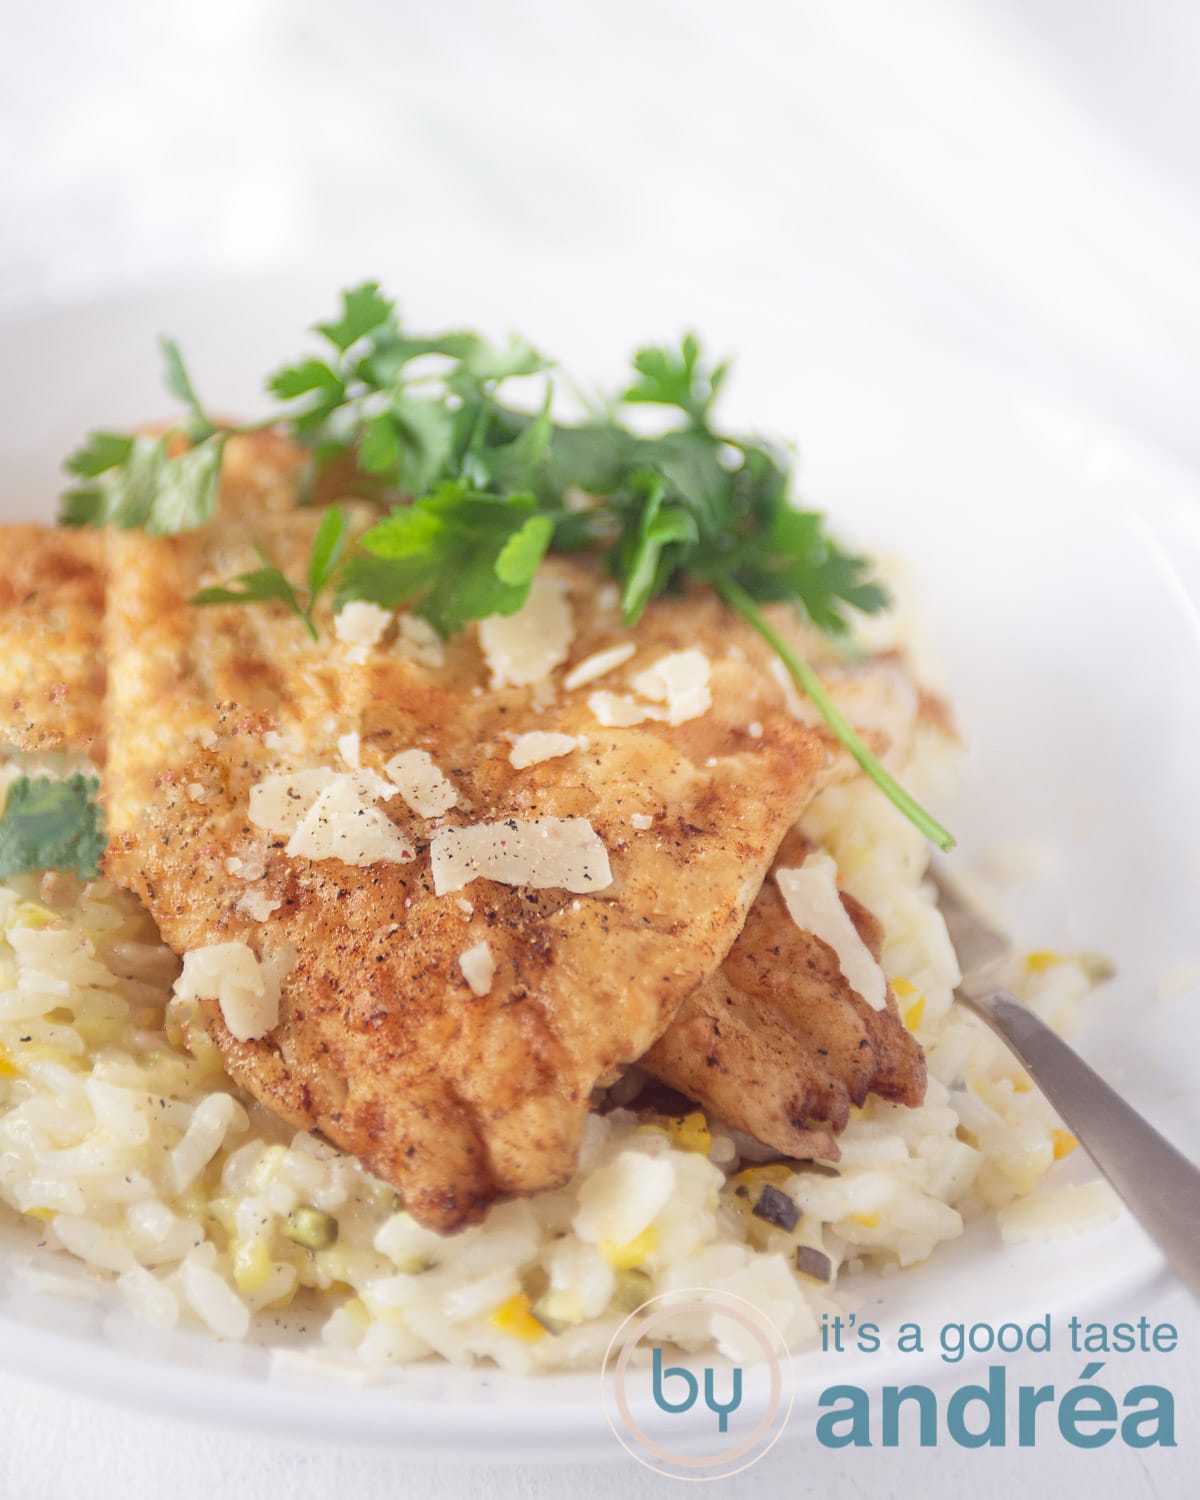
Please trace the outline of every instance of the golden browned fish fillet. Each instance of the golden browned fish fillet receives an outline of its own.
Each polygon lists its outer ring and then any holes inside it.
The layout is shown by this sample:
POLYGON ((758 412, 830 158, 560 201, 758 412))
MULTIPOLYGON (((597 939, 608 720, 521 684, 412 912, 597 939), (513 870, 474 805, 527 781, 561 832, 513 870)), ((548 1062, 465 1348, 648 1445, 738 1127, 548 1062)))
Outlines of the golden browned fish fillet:
MULTIPOLYGON (((449 646, 445 669, 426 673, 385 649, 358 666, 327 644, 312 649, 293 620, 243 608, 208 612, 180 607, 195 586, 255 564, 249 543, 266 539, 277 560, 299 573, 317 517, 293 511, 292 478, 300 457, 288 443, 263 435, 229 449, 223 520, 203 536, 154 541, 134 534, 109 539, 119 585, 107 633, 116 670, 111 720, 118 748, 106 778, 110 824, 117 836, 109 872, 141 890, 179 950, 240 934, 262 952, 282 942, 279 924, 308 933, 324 956, 350 951, 379 1001, 370 1023, 385 1035, 346 1036, 335 987, 312 1012, 293 999, 269 1045, 235 1043, 210 1005, 208 1022, 238 1076, 290 1119, 323 1128, 397 1182, 476 1181, 482 1151, 498 1158, 506 1191, 531 1191, 549 1171, 537 1138, 547 1101, 518 1102, 505 1079, 519 1076, 527 1057, 549 1056, 544 1009, 529 992, 529 975, 550 959, 562 902, 542 893, 476 883, 466 894, 478 907, 471 920, 445 897, 417 905, 394 867, 339 868, 334 895, 308 871, 302 903, 244 815, 249 784, 280 761, 263 734, 287 726, 290 764, 335 763, 330 737, 356 725, 368 762, 415 744, 467 766, 486 806, 593 816, 595 767, 623 821, 618 842, 646 843, 628 815, 656 816, 656 844, 676 784, 647 797, 664 768, 665 730, 599 730, 580 693, 561 699, 562 724, 535 708, 537 726, 587 735, 590 752, 513 773, 506 740, 530 706, 528 691, 461 701, 480 685, 479 649, 467 640, 449 646), (472 1017, 478 1040, 468 1043, 452 1012, 422 1004, 421 1035, 439 1035, 459 1068, 486 1081, 458 1098, 409 1062, 403 1070, 409 1109, 394 1101, 376 1124, 353 1098, 346 1077, 392 1045, 394 922, 366 959, 346 930, 379 917, 387 886, 419 951, 409 956, 449 989, 458 1012, 486 1011, 455 970, 455 958, 483 932, 495 951, 494 928, 505 928, 515 955, 494 981, 514 983, 503 1023, 472 1017), (397 1114, 421 1116, 420 1140, 438 1142, 438 1152, 407 1173, 383 1157, 397 1114), (200 850, 206 888, 192 891, 175 844, 192 850, 202 829, 221 834, 200 850), (245 908, 283 902, 262 924, 245 908), (491 1046, 507 1049, 507 1064, 489 1068, 491 1046), (144 806, 157 806, 154 837, 141 817, 144 806), (249 882, 230 874, 225 862, 240 860, 249 882), (209 752, 197 753, 219 728, 227 732, 209 752)), ((869 1089, 907 1103, 919 1102, 923 1087, 922 1058, 893 1011, 876 1013, 847 991, 828 948, 795 928, 770 884, 719 974, 688 1000, 644 1063, 735 1125, 793 1155, 836 1156, 832 1135, 869 1089)), ((30 528, 11 529, 32 581, 0 610, 0 627, 24 651, 29 631, 19 606, 30 597, 56 630, 20 681, 45 683, 22 730, 25 744, 76 743, 103 755, 102 536, 30 528), (59 703, 74 705, 69 727, 53 716, 59 703)), ((680 645, 732 646, 724 674, 735 679, 728 730, 737 742, 774 693, 763 683, 758 639, 723 638, 729 622, 715 605, 680 608, 676 629, 642 627, 646 657, 680 645)), ((655 880, 672 881, 676 862, 694 867, 704 829, 683 819, 680 838, 636 891, 649 932, 626 932, 629 951, 653 949, 655 880)), ((604 976, 613 912, 607 929, 579 932, 591 956, 575 966, 574 1022, 590 1042, 608 1034, 589 1015, 592 964, 604 976)), ((587 599, 572 654, 576 660, 610 641, 613 621, 587 618, 592 583, 576 577, 587 599)), ((641 1036, 660 1024, 677 975, 665 975, 642 1004, 641 1036)), ((904 732, 905 676, 885 661, 893 703, 883 722, 887 736, 904 732)), ((880 693, 861 695, 861 673, 833 686, 877 713, 880 693)), ((722 943, 698 925, 702 967, 722 943)), ((704 743, 691 745, 691 777, 714 732, 709 714, 704 743)), ((552 1118, 548 1140, 561 1157, 561 1121, 552 1118)), ((855 907, 860 932, 872 942, 873 919, 855 907)), ((684 748, 696 735, 685 724, 668 734, 684 748)), ((566 1011, 570 982, 559 985, 558 1012, 566 1011)), ((714 786, 708 811, 729 806, 714 786)), ((610 1071, 597 1053, 591 1069, 598 1079, 610 1071)), ((754 783, 739 792, 754 803, 763 789, 754 783)), ((737 892, 743 906, 758 874, 737 892)), ((410 819, 416 845, 428 831, 410 819)), ((618 673, 595 686, 621 686, 618 673)))
MULTIPOLYGON (((699 645, 711 658, 712 708, 686 723, 603 728, 587 705, 592 688, 489 687, 489 672, 471 631, 447 645, 443 667, 429 670, 388 639, 357 666, 325 620, 315 646, 283 609, 196 608, 185 602, 199 586, 255 564, 249 543, 257 538, 289 574, 301 574, 317 517, 303 510, 275 518, 227 483, 219 525, 169 539, 113 533, 107 626, 109 876, 139 893, 177 952, 240 939, 265 956, 293 944, 299 959, 283 987, 280 1023, 264 1040, 236 1042, 212 1003, 205 1018, 232 1074, 288 1120, 321 1131, 399 1189, 416 1218, 443 1231, 477 1220, 494 1198, 558 1185, 572 1172, 593 1086, 644 1053, 684 999, 717 968, 739 931, 783 834, 803 808, 825 753, 821 740, 788 716, 759 639, 716 601, 705 596, 655 602, 632 635, 638 654, 601 685, 618 688, 667 652, 699 645), (249 789, 266 774, 285 768, 338 766, 337 741, 358 733, 364 765, 377 770, 398 750, 425 749, 453 782, 460 801, 445 823, 547 817, 588 819, 608 851, 615 883, 595 896, 515 887, 481 879, 456 894, 434 894, 428 849, 433 827, 395 800, 381 804, 417 857, 363 867, 286 855, 284 837, 266 839, 247 820, 249 789), (587 748, 519 770, 510 765, 511 736, 536 730, 586 737, 587 748), (484 940, 496 967, 489 993, 472 992, 458 958, 484 940), (631 822, 635 813, 654 819, 649 831, 631 822)), ((575 616, 572 662, 625 635, 592 567, 561 566, 557 571, 575 616)))
MULTIPOLYGON (((903 1024, 890 990, 885 1010, 875 1011, 848 986, 832 948, 795 925, 773 881, 767 880, 721 970, 684 1000, 670 1027, 640 1060, 639 1068, 703 1105, 724 1121, 792 1157, 838 1160, 836 1136, 846 1125, 851 1105, 861 1105, 869 1092, 911 1107, 923 1101, 927 1074, 922 1049, 903 1024)), ((873 915, 847 894, 841 899, 864 942, 878 960, 882 930, 873 915)), ((801 864, 807 849, 798 834, 790 834, 778 854, 776 867, 801 864)))
POLYGON ((32 525, 3 527, 4 563, 0 579, 0 744, 26 751, 73 749, 85 753, 99 764, 103 758, 102 705, 106 683, 102 644, 105 591, 105 538, 94 532, 65 532, 32 525))

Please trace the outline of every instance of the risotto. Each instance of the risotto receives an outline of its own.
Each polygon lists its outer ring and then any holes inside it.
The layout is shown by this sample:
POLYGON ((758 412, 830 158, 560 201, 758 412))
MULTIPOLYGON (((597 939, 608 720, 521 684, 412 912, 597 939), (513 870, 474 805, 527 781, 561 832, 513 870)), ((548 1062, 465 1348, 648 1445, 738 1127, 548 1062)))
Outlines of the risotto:
MULTIPOLYGON (((1119 1211, 1106 1186, 1047 1188, 1042 1178, 1076 1144, 1004 1046, 952 1000, 959 968, 928 884, 926 841, 862 779, 822 791, 801 825, 836 861, 844 888, 870 908, 883 925, 882 967, 929 1064, 926 1102, 912 1109, 871 1097, 851 1114, 837 1165, 779 1160, 697 1108, 677 1114, 640 1106, 637 1073, 625 1076, 591 1114, 577 1172, 564 1187, 493 1207, 481 1225, 444 1237, 414 1222, 394 1191, 319 1137, 295 1133, 230 1081, 188 1002, 171 995, 180 966, 134 898, 105 883, 56 874, 20 877, 0 887, 0 1200, 6 1211, 39 1222, 45 1247, 79 1259, 142 1317, 164 1328, 191 1322, 224 1339, 266 1338, 302 1311, 326 1348, 370 1368, 435 1357, 460 1364, 489 1360, 512 1372, 598 1367, 610 1338, 627 1313, 655 1294, 695 1285, 737 1293, 764 1310, 794 1348, 802 1348, 858 1270, 910 1267, 962 1233, 966 1219, 994 1212, 1008 1241, 1073 1233, 1119 1211)), ((1093 981, 1084 961, 1037 952, 1014 961, 1006 982, 1048 1022, 1068 1030, 1093 981)), ((956 753, 941 735, 922 733, 906 775, 919 791, 944 785, 956 753)), ((677 1334, 683 1347, 739 1353, 700 1316, 677 1334)))

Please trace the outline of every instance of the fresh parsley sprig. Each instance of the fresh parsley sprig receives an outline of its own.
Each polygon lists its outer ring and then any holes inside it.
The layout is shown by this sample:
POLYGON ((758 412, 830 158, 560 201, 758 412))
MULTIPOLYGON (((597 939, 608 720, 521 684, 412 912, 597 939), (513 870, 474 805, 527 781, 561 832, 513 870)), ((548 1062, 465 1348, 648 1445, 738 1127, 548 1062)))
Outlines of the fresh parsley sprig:
POLYGON ((347 518, 339 506, 333 505, 326 510, 316 533, 311 549, 305 590, 298 588, 275 566, 262 548, 257 549, 263 567, 237 576, 225 585, 204 588, 191 598, 190 603, 202 606, 226 604, 281 602, 303 623, 312 640, 317 641, 318 633, 314 620, 314 610, 317 599, 335 573, 344 548, 348 526, 347 518))
MULTIPOLYGON (((341 517, 319 531, 306 592, 288 580, 264 553, 261 568, 195 596, 198 604, 282 602, 316 635, 312 605, 323 588, 336 583, 338 608, 353 600, 412 607, 446 636, 487 615, 518 610, 546 553, 595 553, 620 586, 623 621, 632 627, 653 598, 696 582, 712 588, 768 642, 864 771, 926 836, 946 850, 953 837, 896 784, 845 719, 817 676, 773 628, 761 605, 786 602, 827 635, 845 636, 853 612, 874 613, 888 603, 866 560, 839 547, 820 514, 791 505, 792 471, 787 455, 770 444, 724 431, 714 414, 729 364, 709 365, 692 333, 676 348, 649 346, 634 354, 632 380, 599 416, 575 425, 552 420, 550 379, 536 414, 501 402, 501 387, 514 378, 546 374, 550 366, 530 345, 516 339, 500 349, 473 332, 411 335, 376 282, 344 291, 339 316, 314 328, 326 349, 276 371, 267 388, 282 405, 275 419, 311 450, 314 470, 351 475, 345 488, 391 508, 344 557, 345 524, 341 517), (666 417, 666 430, 652 436, 633 431, 623 414, 632 405, 656 405, 666 417)), ((183 424, 159 439, 99 433, 67 465, 84 482, 64 496, 62 519, 69 524, 140 526, 163 533, 200 525, 211 516, 225 443, 239 429, 213 420, 198 397, 176 345, 164 340, 168 384, 188 413, 183 424)))
POLYGON ((9 786, 0 811, 0 880, 26 872, 50 869, 76 871, 80 878, 95 878, 106 841, 103 812, 97 800, 99 782, 96 776, 77 773, 64 778, 40 774, 21 775, 9 786))

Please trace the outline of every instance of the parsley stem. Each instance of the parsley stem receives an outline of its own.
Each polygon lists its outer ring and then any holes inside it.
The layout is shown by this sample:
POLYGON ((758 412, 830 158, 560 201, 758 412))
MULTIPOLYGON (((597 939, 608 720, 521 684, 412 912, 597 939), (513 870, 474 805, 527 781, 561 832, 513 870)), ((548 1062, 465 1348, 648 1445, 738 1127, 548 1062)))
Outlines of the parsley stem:
POLYGON ((714 584, 723 599, 753 627, 775 651, 797 684, 814 703, 833 733, 870 779, 924 836, 945 853, 955 846, 955 838, 901 787, 870 750, 841 711, 817 674, 788 644, 765 616, 749 593, 733 580, 721 580, 714 584))

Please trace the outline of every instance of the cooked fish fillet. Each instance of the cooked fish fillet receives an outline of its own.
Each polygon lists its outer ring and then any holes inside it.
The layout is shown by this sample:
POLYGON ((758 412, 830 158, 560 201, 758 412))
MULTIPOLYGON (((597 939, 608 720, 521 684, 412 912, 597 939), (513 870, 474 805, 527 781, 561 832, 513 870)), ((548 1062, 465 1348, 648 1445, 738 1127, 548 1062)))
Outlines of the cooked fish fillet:
MULTIPOLYGON (((284 984, 279 1025, 262 1041, 236 1042, 213 1003, 205 1018, 232 1074, 286 1119, 321 1131, 399 1189, 415 1218, 445 1231, 476 1220, 496 1196, 558 1185, 572 1172, 593 1086, 642 1054, 667 1025, 682 999, 716 969, 738 933, 783 834, 801 812, 826 753, 820 739, 788 716, 759 639, 711 597, 656 601, 632 635, 638 654, 602 684, 619 688, 665 653, 699 646, 710 657, 712 708, 690 721, 604 728, 587 705, 594 685, 489 689, 488 668, 470 631, 447 645, 444 666, 432 671, 386 641, 357 666, 325 622, 316 646, 281 608, 196 608, 185 602, 198 587, 252 564, 253 537, 294 577, 306 558, 315 517, 303 511, 274 518, 227 484, 221 522, 196 533, 157 539, 136 532, 112 534, 108 623, 108 875, 139 893, 176 951, 240 939, 265 956, 293 944, 299 959, 284 984), (458 894, 434 894, 428 849, 433 826, 393 801, 381 805, 418 857, 363 867, 287 855, 285 838, 263 838, 246 818, 250 787, 272 770, 337 766, 337 739, 358 733, 364 764, 378 771, 399 750, 424 749, 452 781, 460 800, 446 824, 543 817, 588 819, 608 851, 615 883, 593 897, 478 880, 458 894), (519 770, 511 764, 512 737, 532 730, 585 737, 587 748, 519 770), (483 940, 496 967, 489 992, 479 995, 467 984, 458 959, 483 940)), ((625 635, 590 566, 558 568, 575 617, 572 662, 625 635)))
POLYGON ((3 528, 5 562, 0 581, 0 743, 25 751, 72 749, 81 751, 100 764, 104 751, 101 716, 106 679, 102 643, 105 590, 105 538, 94 532, 66 532, 30 525, 3 528))
MULTIPOLYGON (((849 986, 829 945, 795 925, 773 880, 764 884, 722 968, 684 1000, 671 1025, 638 1063, 642 1070, 695 1100, 729 1124, 792 1157, 838 1160, 836 1134, 846 1127, 851 1105, 862 1105, 869 1092, 912 1107, 923 1101, 927 1073, 922 1049, 903 1024, 890 991, 883 1011, 873 1009, 849 986)), ((847 894, 841 900, 865 944, 878 960, 881 930, 876 918, 847 894)), ((802 863, 806 850, 804 841, 793 832, 777 855, 776 869, 802 863)))
MULTIPOLYGON (((313 648, 292 618, 247 608, 201 611, 182 603, 199 586, 256 564, 250 544, 259 539, 292 574, 301 572, 317 516, 292 510, 297 451, 273 436, 230 445, 222 520, 204 533, 170 539, 12 528, 33 581, 0 617, 22 651, 28 638, 17 606, 30 596, 55 627, 36 659, 36 709, 22 725, 23 742, 87 744, 102 756, 104 546, 116 578, 106 635, 114 676, 108 728, 116 746, 106 775, 112 875, 140 891, 179 951, 239 936, 264 954, 295 941, 302 959, 285 991, 282 1023, 264 1043, 237 1044, 211 1004, 207 1021, 237 1076, 295 1123, 320 1128, 403 1188, 416 1215, 443 1228, 474 1218, 494 1193, 532 1191, 565 1175, 589 1089, 661 1032, 679 998, 727 949, 773 849, 828 755, 783 721, 760 642, 708 600, 656 606, 638 634, 639 653, 623 670, 543 706, 536 691, 486 692, 478 646, 467 637, 447 645, 443 668, 426 672, 391 641, 359 665, 328 640, 313 648), (365 761, 378 767, 396 748, 428 748, 450 772, 473 818, 499 813, 588 816, 606 836, 622 886, 585 902, 478 881, 458 898, 430 896, 427 865, 356 867, 289 860, 245 819, 249 786, 278 766, 336 765, 335 738, 359 732, 365 761), (603 730, 586 705, 591 689, 617 689, 664 650, 699 644, 717 653, 714 709, 692 724, 603 730), (588 751, 515 772, 509 741, 528 727, 587 737, 588 751), (488 997, 466 987, 456 959, 483 936, 498 967, 488 997), (780 805, 761 808, 763 785, 774 786, 780 805), (60 702, 74 705, 70 724, 54 717, 60 702)), ((891 1010, 877 1014, 847 993, 828 948, 796 930, 769 884, 720 973, 688 1000, 650 1055, 658 1073, 738 1126, 795 1155, 836 1156, 832 1135, 869 1089, 911 1103, 921 1096, 920 1053, 891 1010)), ((621 636, 588 574, 565 570, 577 606, 573 662, 621 636)), ((418 849, 431 825, 400 816, 418 849)), ((908 731, 894 709, 882 729, 891 740, 908 731)), ((897 668, 889 693, 902 707, 910 695, 897 668)), ((854 675, 844 689, 869 712, 854 675)), ((854 912, 865 937, 873 919, 854 912)))

